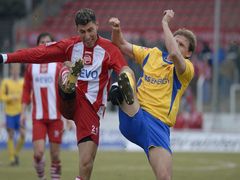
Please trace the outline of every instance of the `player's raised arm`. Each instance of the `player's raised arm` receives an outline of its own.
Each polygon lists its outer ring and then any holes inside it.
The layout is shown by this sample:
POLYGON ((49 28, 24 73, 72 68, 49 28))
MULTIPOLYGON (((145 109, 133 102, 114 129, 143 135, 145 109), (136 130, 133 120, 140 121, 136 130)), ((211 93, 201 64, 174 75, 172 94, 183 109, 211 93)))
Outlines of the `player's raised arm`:
POLYGON ((112 42, 120 48, 121 52, 128 56, 132 58, 134 57, 133 55, 133 51, 132 44, 127 41, 124 37, 121 30, 120 23, 119 19, 114 17, 113 17, 109 19, 109 23, 112 27, 112 42))
POLYGON ((42 63, 57 62, 61 62, 65 61, 66 57, 66 53, 65 52, 68 44, 65 42, 62 41, 58 42, 54 42, 50 44, 42 45, 39 46, 34 48, 28 48, 16 51, 16 52, 4 54, 0 54, 0 63, 13 63, 17 62, 24 63, 42 63))
POLYGON ((182 54, 179 48, 182 48, 180 47, 184 44, 178 44, 171 31, 169 27, 169 22, 173 19, 174 15, 174 11, 172 10, 168 10, 164 11, 164 16, 162 20, 162 24, 164 35, 165 40, 165 44, 169 54, 169 57, 173 62, 176 68, 176 71, 180 74, 182 74, 185 70, 186 66, 185 61, 185 59, 182 54))

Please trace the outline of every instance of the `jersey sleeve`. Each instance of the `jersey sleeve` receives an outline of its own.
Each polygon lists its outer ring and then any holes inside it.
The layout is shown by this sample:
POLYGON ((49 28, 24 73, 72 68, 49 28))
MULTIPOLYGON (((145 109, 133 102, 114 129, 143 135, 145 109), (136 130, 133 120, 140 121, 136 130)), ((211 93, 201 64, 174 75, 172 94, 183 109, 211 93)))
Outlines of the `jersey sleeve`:
POLYGON ((22 103, 29 104, 31 102, 32 82, 32 72, 31 74, 32 65, 28 65, 25 71, 24 76, 24 83, 23 88, 22 99, 22 103))
POLYGON ((133 53, 136 63, 140 64, 141 65, 143 64, 144 60, 150 52, 151 50, 151 48, 147 48, 142 46, 134 45, 133 46, 133 53))
POLYGON ((57 63, 57 74, 59 75, 60 72, 64 65, 64 63, 57 63))
MULTIPOLYGON (((59 76, 61 71, 64 66, 64 63, 59 63, 61 62, 57 63, 56 73, 55 82, 55 87, 57 90, 58 93, 58 82, 59 76)), ((59 95, 57 92, 57 97, 59 95)))
POLYGON ((71 40, 65 40, 57 42, 52 42, 48 44, 44 45, 41 45, 34 48, 29 48, 16 51, 17 52, 9 53, 7 54, 7 58, 5 62, 6 63, 12 63, 16 62, 27 63, 40 63, 59 62, 64 62, 67 58, 67 51, 68 47, 71 43, 71 40))
POLYGON ((111 56, 110 59, 111 59, 110 62, 110 69, 112 69, 118 74, 119 74, 122 68, 122 67, 127 66, 127 64, 125 59, 120 51, 117 47, 113 45, 112 49, 111 47, 110 56, 111 56))
POLYGON ((193 65, 190 61, 186 59, 185 61, 186 63, 186 68, 184 72, 185 73, 179 74, 178 75, 179 79, 182 83, 187 84, 191 81, 194 76, 194 69, 193 65))

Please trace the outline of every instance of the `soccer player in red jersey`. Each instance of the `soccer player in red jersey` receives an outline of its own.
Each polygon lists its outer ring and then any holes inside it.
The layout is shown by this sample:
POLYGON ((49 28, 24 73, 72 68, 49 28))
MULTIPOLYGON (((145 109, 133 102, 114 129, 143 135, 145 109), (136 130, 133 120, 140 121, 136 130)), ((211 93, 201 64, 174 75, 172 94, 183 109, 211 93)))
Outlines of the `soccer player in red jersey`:
MULTIPOLYGON (((34 167, 38 175, 39 179, 46 179, 44 170, 45 166, 45 160, 44 155, 45 147, 46 135, 48 135, 50 145, 51 169, 50 168, 51 175, 51 179, 60 179, 61 172, 60 151, 60 147, 62 139, 63 129, 63 121, 59 109, 58 81, 58 76, 60 71, 63 66, 62 63, 50 63, 46 64, 28 64, 25 72, 24 79, 24 85, 22 99, 21 125, 24 126, 26 118, 25 115, 28 103, 32 102, 32 116, 33 124, 32 135, 34 154, 34 167)), ((47 44, 53 41, 53 37, 48 33, 43 33, 38 36, 37 41, 37 45, 47 44)))
MULTIPOLYGON (((3 54, 0 55, 0 62, 9 63, 18 62, 27 63, 47 63, 55 61, 59 62, 70 61, 74 63, 82 58, 83 60, 83 67, 81 70, 76 86, 76 106, 73 118, 76 126, 79 155, 79 176, 75 179, 89 180, 90 178, 99 141, 99 135, 100 119, 103 115, 107 102, 107 96, 110 85, 110 76, 113 69, 118 74, 126 67, 126 63, 119 49, 110 41, 98 35, 98 23, 96 19, 94 11, 87 8, 85 8, 78 11, 75 17, 75 22, 79 36, 63 40, 59 42, 44 45, 34 48, 20 50, 13 53, 3 54)), ((73 107, 69 107, 70 110, 73 107)))

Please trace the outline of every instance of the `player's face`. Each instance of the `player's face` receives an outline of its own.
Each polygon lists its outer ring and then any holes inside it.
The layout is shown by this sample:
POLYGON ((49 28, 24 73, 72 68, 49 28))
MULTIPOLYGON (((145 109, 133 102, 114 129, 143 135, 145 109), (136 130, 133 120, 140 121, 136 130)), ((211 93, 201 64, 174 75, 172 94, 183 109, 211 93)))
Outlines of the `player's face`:
POLYGON ((181 35, 176 35, 175 38, 181 53, 185 58, 190 58, 192 53, 192 52, 189 51, 189 42, 187 38, 181 35))
POLYGON ((85 46, 91 48, 95 45, 95 41, 96 42, 98 37, 97 36, 98 24, 93 22, 89 22, 88 24, 84 25, 79 25, 77 26, 77 30, 85 46))
POLYGON ((38 45, 46 44, 47 43, 51 42, 51 38, 48 36, 44 36, 39 40, 39 44, 38 45))

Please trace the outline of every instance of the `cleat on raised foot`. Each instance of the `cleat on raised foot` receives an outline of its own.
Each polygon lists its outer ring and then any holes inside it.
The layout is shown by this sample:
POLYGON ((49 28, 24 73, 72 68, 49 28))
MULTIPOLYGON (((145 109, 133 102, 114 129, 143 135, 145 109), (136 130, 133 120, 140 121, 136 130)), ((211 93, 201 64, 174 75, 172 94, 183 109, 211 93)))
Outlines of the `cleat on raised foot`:
POLYGON ((79 75, 81 70, 83 67, 83 61, 81 58, 78 60, 72 65, 70 73, 74 76, 78 76, 79 75))
POLYGON ((75 88, 77 80, 82 68, 83 68, 83 61, 81 58, 74 63, 68 66, 69 70, 69 72, 67 76, 66 80, 62 80, 61 78, 60 85, 60 86, 63 91, 63 92, 68 93, 73 93, 75 90, 75 88))
POLYGON ((127 104, 130 105, 134 103, 134 99, 133 90, 130 84, 129 78, 128 78, 127 74, 123 72, 123 73, 120 74, 118 80, 118 84, 122 94, 127 104))

